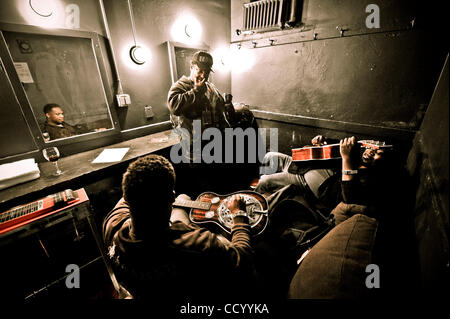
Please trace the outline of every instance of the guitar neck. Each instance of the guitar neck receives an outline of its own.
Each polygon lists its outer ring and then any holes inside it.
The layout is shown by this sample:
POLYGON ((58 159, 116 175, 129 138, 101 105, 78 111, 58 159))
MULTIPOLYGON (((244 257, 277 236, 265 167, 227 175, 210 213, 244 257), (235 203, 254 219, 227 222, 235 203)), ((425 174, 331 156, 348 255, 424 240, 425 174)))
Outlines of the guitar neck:
POLYGON ((187 200, 179 199, 174 202, 173 206, 181 207, 186 208, 191 208, 205 210, 210 210, 211 207, 211 203, 207 202, 197 201, 187 200))

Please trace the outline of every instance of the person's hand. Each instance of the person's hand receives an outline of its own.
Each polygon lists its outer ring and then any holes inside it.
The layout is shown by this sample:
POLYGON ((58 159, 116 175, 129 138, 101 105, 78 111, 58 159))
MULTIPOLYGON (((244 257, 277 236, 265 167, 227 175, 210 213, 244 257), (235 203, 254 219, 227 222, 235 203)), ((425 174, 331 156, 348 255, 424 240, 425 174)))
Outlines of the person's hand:
MULTIPOLYGON (((185 224, 189 226, 190 222, 187 210, 183 208, 179 207, 174 207, 176 208, 172 208, 170 219, 171 224, 177 222, 175 221, 180 221, 185 224)), ((179 201, 190 200, 192 199, 187 195, 185 194, 181 194, 176 197, 175 202, 179 201)))
POLYGON ((195 77, 194 86, 195 84, 195 89, 199 90, 203 89, 203 88, 205 84, 206 78, 200 77, 195 77))
POLYGON ((356 140, 354 136, 353 136, 349 138, 344 138, 344 139, 340 141, 340 153, 343 160, 350 160, 354 150, 355 146, 356 140))
POLYGON ((175 201, 179 201, 186 200, 190 201, 192 199, 186 194, 180 194, 176 197, 175 201))
POLYGON ((358 156, 359 152, 360 144, 357 143, 355 137, 353 136, 349 138, 344 138, 344 139, 340 141, 340 152, 342 159, 343 166, 343 170, 349 170, 356 169, 359 164, 359 161, 358 156))
POLYGON ((327 144, 324 137, 325 136, 319 135, 315 136, 311 141, 312 145, 315 146, 319 146, 327 144))
POLYGON ((234 194, 232 197, 226 200, 226 205, 227 207, 230 211, 233 216, 239 211, 242 210, 242 211, 246 211, 246 204, 242 197, 238 194, 234 194))

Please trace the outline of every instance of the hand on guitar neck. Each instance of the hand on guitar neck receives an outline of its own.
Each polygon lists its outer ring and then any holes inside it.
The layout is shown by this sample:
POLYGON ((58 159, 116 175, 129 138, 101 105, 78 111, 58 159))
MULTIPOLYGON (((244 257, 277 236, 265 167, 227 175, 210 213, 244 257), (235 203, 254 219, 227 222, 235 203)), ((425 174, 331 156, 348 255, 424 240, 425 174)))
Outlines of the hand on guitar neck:
POLYGON ((347 174, 343 172, 352 172, 358 169, 355 159, 355 153, 358 154, 359 152, 359 146, 356 142, 355 136, 349 138, 345 138, 340 141, 340 152, 342 159, 342 170, 343 174, 342 177, 342 181, 349 181, 354 178, 354 174, 347 174))
POLYGON ((312 146, 308 146, 292 149, 292 159, 296 162, 317 161, 341 159, 342 155, 340 149, 343 141, 348 141, 352 138, 352 144, 351 148, 354 149, 355 155, 355 161, 362 159, 363 165, 366 167, 370 166, 377 158, 377 154, 381 154, 388 149, 392 149, 392 145, 387 145, 383 142, 371 140, 364 140, 356 141, 355 137, 347 138, 340 142, 328 144, 324 137, 322 135, 318 135, 311 140, 312 146), (362 146, 365 150, 361 158, 356 152, 362 148, 358 146, 362 146))
POLYGON ((317 135, 311 140, 311 144, 314 146, 320 146, 328 144, 323 135, 317 135))

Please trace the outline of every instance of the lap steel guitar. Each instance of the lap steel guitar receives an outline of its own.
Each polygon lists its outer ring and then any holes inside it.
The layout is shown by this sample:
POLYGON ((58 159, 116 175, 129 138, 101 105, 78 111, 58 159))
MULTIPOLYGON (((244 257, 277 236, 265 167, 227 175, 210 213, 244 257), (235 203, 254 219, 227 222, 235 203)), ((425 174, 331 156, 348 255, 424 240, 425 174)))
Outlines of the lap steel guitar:
POLYGON ((259 193, 251 191, 241 191, 221 196, 212 192, 205 192, 199 195, 195 201, 187 200, 176 200, 173 205, 177 207, 191 208, 189 215, 190 221, 196 224, 205 224, 205 227, 209 225, 214 226, 218 226, 230 236, 231 230, 233 224, 231 212, 226 205, 226 200, 235 194, 239 194, 246 203, 246 211, 248 215, 251 228, 251 234, 254 236, 261 234, 264 230, 268 222, 268 205, 266 199, 259 193))

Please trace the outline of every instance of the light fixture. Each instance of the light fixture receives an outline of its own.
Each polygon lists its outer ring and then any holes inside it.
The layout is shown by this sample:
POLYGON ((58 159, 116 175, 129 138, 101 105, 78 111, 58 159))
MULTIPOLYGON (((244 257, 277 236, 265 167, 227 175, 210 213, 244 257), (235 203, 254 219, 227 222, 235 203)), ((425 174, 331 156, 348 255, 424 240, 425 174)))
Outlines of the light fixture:
POLYGON ((135 45, 130 50, 130 56, 133 61, 137 64, 141 65, 145 63, 146 62, 145 59, 146 58, 145 53, 142 47, 135 45))
POLYGON ((215 71, 221 72, 225 73, 230 71, 231 69, 231 61, 229 44, 227 43, 223 43, 225 44, 220 45, 213 50, 212 50, 211 54, 213 57, 214 61, 218 61, 218 63, 215 63, 215 71))
POLYGON ((184 28, 186 36, 196 41, 200 38, 201 32, 201 26, 197 20, 195 19, 190 20, 192 21, 187 22, 184 28))
POLYGON ((255 55, 253 50, 243 47, 241 43, 239 43, 235 46, 232 46, 229 55, 229 59, 231 66, 232 72, 236 73, 243 73, 251 69, 254 65, 256 61, 255 55))
POLYGON ((21 0, 13 2, 17 4, 17 10, 20 14, 27 25, 39 26, 39 27, 47 29, 58 28, 64 28, 66 21, 65 5, 62 0, 21 0))
POLYGON ((131 58, 133 62, 139 65, 145 64, 146 60, 146 56, 145 51, 141 46, 137 45, 136 38, 135 26, 134 22, 134 18, 131 5, 130 0, 128 0, 128 4, 131 22, 132 24, 132 29, 134 42, 134 46, 132 46, 129 53, 131 58))
POLYGON ((43 17, 50 17, 53 13, 53 11, 52 4, 46 1, 46 2, 43 1, 29 0, 29 5, 34 12, 39 15, 43 17))
POLYGON ((181 12, 173 24, 171 28, 171 35, 174 41, 187 44, 197 44, 201 42, 202 34, 202 26, 198 20, 195 16, 188 12, 181 12))

